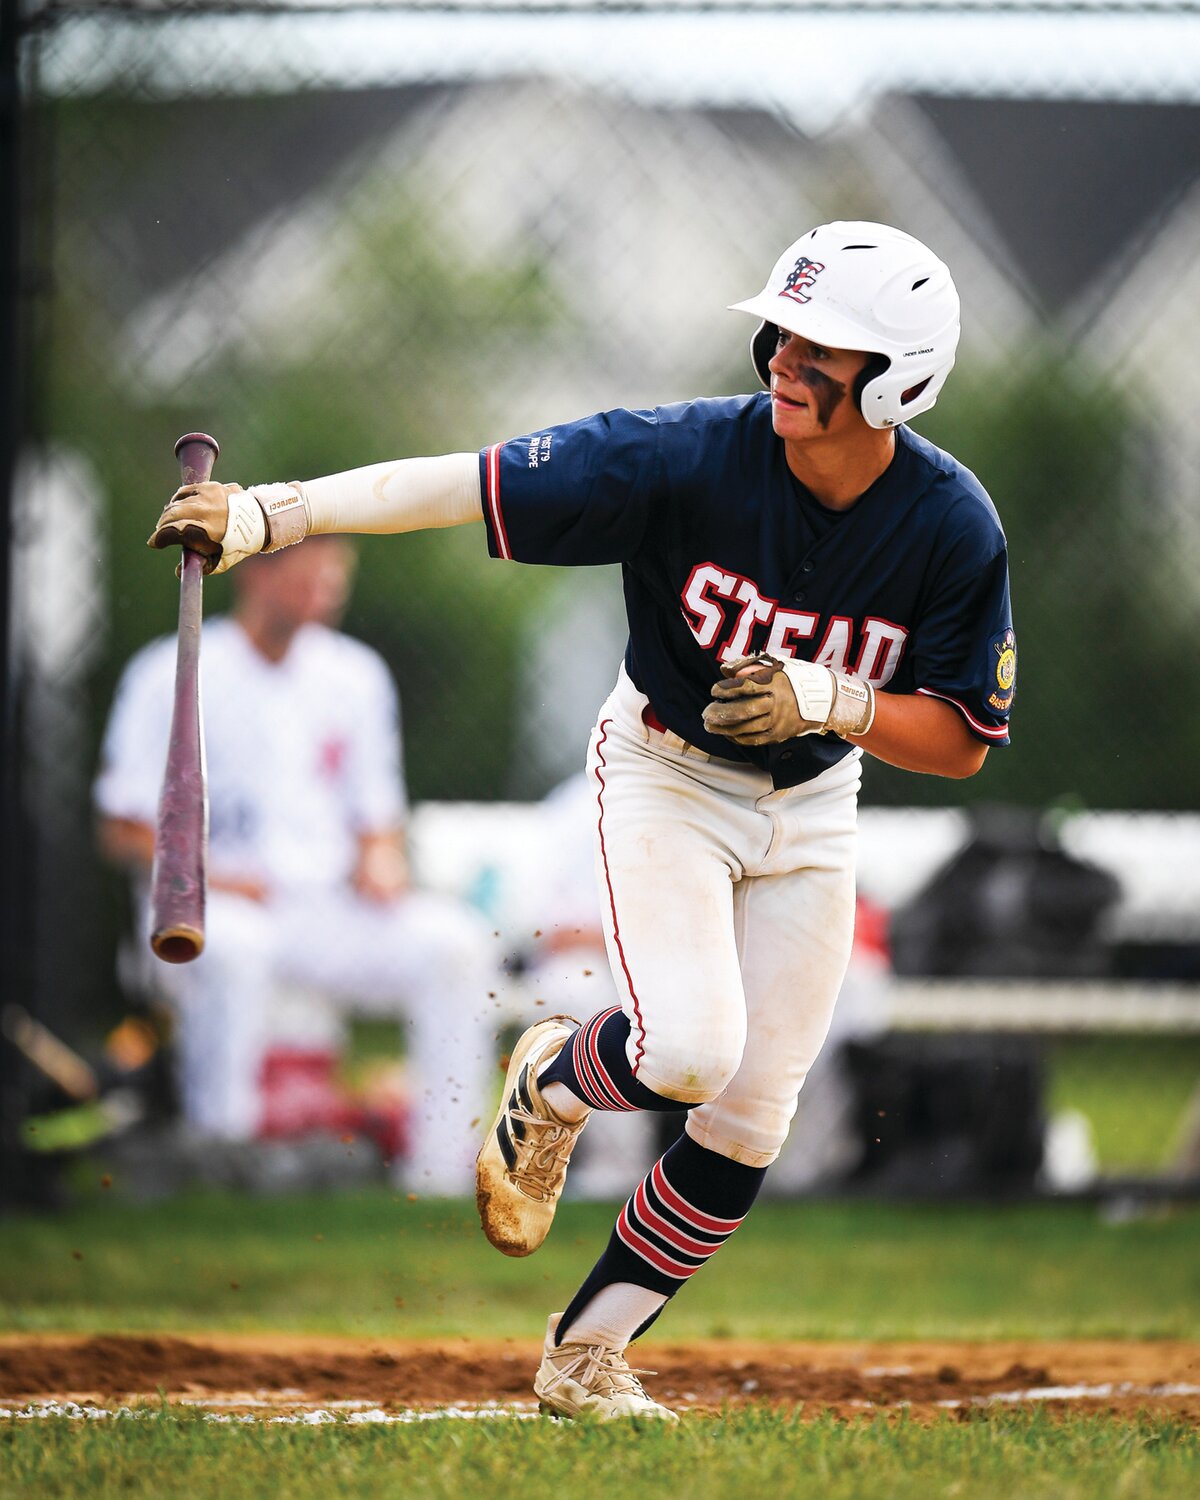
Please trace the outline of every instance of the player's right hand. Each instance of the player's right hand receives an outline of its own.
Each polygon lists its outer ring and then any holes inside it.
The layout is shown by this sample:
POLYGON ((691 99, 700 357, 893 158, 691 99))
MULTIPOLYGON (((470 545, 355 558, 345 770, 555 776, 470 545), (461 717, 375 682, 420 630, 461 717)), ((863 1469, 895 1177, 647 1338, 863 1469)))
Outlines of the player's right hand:
POLYGON ((236 484, 225 485, 212 480, 200 484, 186 485, 176 491, 160 516, 146 545, 158 549, 181 545, 203 555, 205 573, 221 573, 247 557, 263 550, 267 539, 266 521, 262 507, 253 494, 236 484))

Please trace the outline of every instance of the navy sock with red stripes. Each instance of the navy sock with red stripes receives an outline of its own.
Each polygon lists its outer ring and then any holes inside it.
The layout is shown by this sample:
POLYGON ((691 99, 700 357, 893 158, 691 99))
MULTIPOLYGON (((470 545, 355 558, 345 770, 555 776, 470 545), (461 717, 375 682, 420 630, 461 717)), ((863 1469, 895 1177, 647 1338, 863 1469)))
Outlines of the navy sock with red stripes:
MULTIPOLYGON (((618 1283, 631 1283, 671 1297, 725 1242, 743 1220, 757 1196, 767 1169, 745 1166, 699 1145, 685 1133, 670 1147, 634 1191, 620 1213, 606 1249, 563 1314, 558 1327, 557 1342, 602 1287, 618 1283)), ((652 1317, 635 1332, 634 1338, 651 1325, 652 1317)))
POLYGON ((596 1109, 611 1111, 645 1110, 675 1113, 687 1106, 661 1095, 638 1082, 627 1057, 626 1044, 630 1031, 629 1020, 618 1006, 596 1014, 575 1032, 548 1067, 539 1076, 539 1084, 561 1083, 584 1102, 596 1109))

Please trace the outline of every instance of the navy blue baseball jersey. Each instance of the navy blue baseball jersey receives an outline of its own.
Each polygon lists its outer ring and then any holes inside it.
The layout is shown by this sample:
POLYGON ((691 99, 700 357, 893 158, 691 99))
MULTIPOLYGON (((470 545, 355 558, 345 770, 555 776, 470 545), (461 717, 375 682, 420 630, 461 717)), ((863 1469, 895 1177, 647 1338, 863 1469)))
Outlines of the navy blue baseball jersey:
POLYGON ((683 739, 725 759, 742 759, 769 770, 777 787, 801 784, 852 751, 837 735, 810 735, 765 747, 743 747, 705 732, 701 717, 722 662, 761 651, 811 660, 870 681, 881 691, 927 694, 955 705, 974 735, 991 745, 1007 744, 1016 665, 1005 538, 992 502, 972 473, 906 427, 897 428, 893 463, 850 509, 838 513, 822 506, 790 472, 765 393, 639 410, 610 411, 498 444, 480 455, 489 552, 495 557, 548 565, 622 564, 629 631, 626 668, 660 720, 683 739))

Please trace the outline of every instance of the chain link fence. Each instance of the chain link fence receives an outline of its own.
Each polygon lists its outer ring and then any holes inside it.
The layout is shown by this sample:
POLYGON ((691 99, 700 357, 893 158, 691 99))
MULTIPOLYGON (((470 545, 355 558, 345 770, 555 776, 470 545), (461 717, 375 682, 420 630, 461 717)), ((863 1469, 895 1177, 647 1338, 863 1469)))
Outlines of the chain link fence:
MULTIPOLYGON (((976 842, 997 849, 972 964, 948 959, 932 918, 897 926, 913 976, 1121 981, 1172 986, 1171 1034, 1200 1025, 1189 988, 1200 976, 1200 586, 1200 378, 1193 352, 1200 337, 1200 15, 1194 3, 660 3, 24 4, 20 20, 23 163, 21 278, 25 407, 13 531, 14 757, 19 761, 29 1006, 76 1039, 95 1039, 124 1008, 114 954, 129 920, 125 895, 93 854, 90 796, 102 727, 121 668, 138 646, 174 627, 175 580, 143 540, 175 477, 174 438, 198 427, 217 434, 225 480, 306 477, 411 453, 464 450, 594 410, 751 389, 745 327, 724 308, 758 289, 779 250, 806 227, 837 216, 896 222, 933 245, 952 265, 966 310, 959 365, 938 408, 918 425, 977 469, 1008 528, 1022 669, 1012 747, 961 787, 868 765, 863 818, 888 836, 868 839, 863 888, 898 912, 942 855, 976 842), (1030 872, 1048 852, 1113 877, 1073 926, 1029 935, 1048 911, 1030 872), (952 801, 958 836, 939 844, 952 801)), ((417 804, 533 801, 577 767, 624 641, 619 576, 489 564, 477 536, 454 532, 364 544, 346 627, 381 650, 400 686, 409 788, 417 804)), ((1191 1039, 1174 1047, 1161 1135, 1122 1165, 1163 1167, 1200 1059, 1191 1039)), ((229 582, 206 584, 206 611, 228 607, 229 582)), ((992 1014, 968 993, 954 1015, 992 1014)))

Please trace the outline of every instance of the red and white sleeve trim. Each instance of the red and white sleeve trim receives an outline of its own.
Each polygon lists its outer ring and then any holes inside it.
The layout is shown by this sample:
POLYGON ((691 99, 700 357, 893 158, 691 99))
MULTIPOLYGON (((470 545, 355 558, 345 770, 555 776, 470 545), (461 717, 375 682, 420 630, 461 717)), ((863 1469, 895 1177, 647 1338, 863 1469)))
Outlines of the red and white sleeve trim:
POLYGON ((490 519, 498 557, 512 561, 512 553, 507 534, 500 502, 500 455, 504 444, 499 442, 486 450, 486 489, 485 502, 490 519))
POLYGON ((918 687, 916 693, 936 698, 950 704, 960 712, 974 731, 979 735, 990 740, 1004 740, 1008 735, 1008 725, 987 725, 972 714, 960 701, 949 696, 924 687, 918 687))

